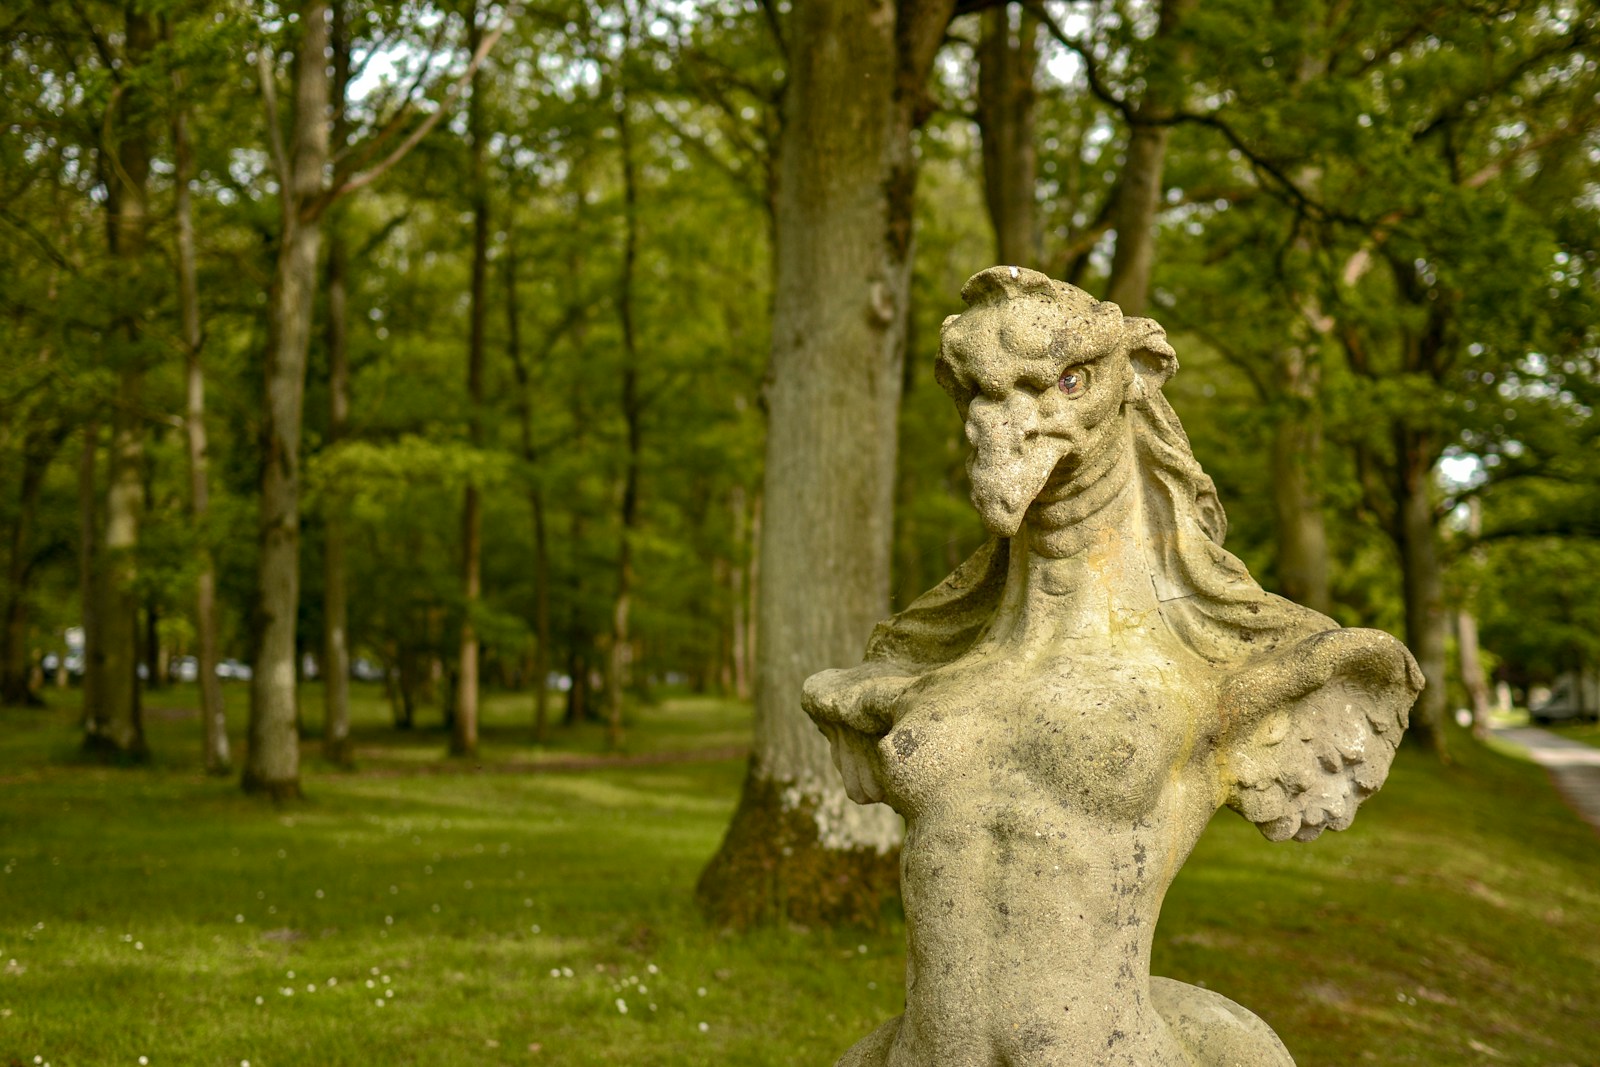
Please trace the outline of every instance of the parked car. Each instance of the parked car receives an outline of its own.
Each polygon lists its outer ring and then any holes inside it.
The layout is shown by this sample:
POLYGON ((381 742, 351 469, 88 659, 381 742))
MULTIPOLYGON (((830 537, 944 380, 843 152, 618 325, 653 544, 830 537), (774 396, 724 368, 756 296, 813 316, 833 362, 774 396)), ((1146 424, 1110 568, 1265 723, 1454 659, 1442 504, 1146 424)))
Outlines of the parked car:
POLYGON ((253 677, 253 670, 249 665, 232 658, 220 661, 216 668, 217 676, 224 679, 247 681, 253 677))
POLYGON ((181 682, 193 682, 197 680, 199 672, 198 660, 192 656, 175 657, 169 664, 168 673, 171 680, 181 682))
POLYGON ((1588 669, 1561 675, 1552 687, 1548 698, 1530 708, 1530 719, 1537 724, 1547 724, 1560 721, 1600 720, 1600 671, 1588 669))

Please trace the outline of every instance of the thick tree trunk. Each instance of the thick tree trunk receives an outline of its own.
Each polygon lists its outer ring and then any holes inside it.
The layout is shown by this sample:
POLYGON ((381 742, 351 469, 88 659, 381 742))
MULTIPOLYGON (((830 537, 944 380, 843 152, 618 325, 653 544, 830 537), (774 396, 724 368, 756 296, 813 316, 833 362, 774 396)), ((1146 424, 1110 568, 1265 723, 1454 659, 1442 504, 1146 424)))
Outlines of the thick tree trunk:
POLYGON ((1198 0, 1162 0, 1159 27, 1149 46, 1150 60, 1146 68, 1144 93, 1131 119, 1132 128, 1112 217, 1117 236, 1106 299, 1119 305, 1126 315, 1142 315, 1146 308, 1155 258, 1155 223, 1162 204, 1164 163, 1171 127, 1165 123, 1179 105, 1188 87, 1188 73, 1193 63, 1192 48, 1175 39, 1182 20, 1198 6, 1198 0))
MULTIPOLYGON (((89 719, 98 729, 86 737, 86 743, 124 758, 143 759, 147 754, 142 728, 137 670, 138 644, 137 552, 143 516, 144 494, 143 358, 140 353, 141 331, 133 306, 119 307, 119 332, 127 343, 121 358, 109 449, 108 484, 99 590, 101 676, 95 689, 98 704, 89 719)), ((114 141, 105 146, 108 240, 113 257, 120 262, 125 285, 130 289, 146 244, 151 139, 137 104, 125 93, 118 107, 114 141)), ((140 70, 155 43, 155 24, 150 14, 129 6, 125 22, 125 60, 129 70, 140 70)))
MULTIPOLYGON (((484 79, 480 68, 472 76, 467 122, 470 151, 470 192, 474 222, 472 254, 467 375, 469 438, 474 448, 482 444, 481 409, 485 327, 487 311, 487 271, 489 208, 485 150, 484 79)), ((463 607, 458 658, 459 673, 451 748, 452 755, 472 757, 477 754, 479 739, 479 647, 475 621, 481 595, 482 517, 480 488, 469 481, 464 491, 462 515, 462 583, 463 607)), ((476 54, 481 32, 476 4, 469 13, 469 49, 476 54)))
POLYGON ((1004 4, 983 13, 978 58, 978 90, 977 113, 981 136, 986 205, 995 236, 998 261, 1007 265, 1040 266, 1040 237, 1037 218, 1037 151, 1034 136, 1038 25, 1034 17, 1019 8, 1020 25, 1012 29, 1012 5, 1004 4))
POLYGON ((260 510, 260 553, 255 615, 256 647, 251 693, 249 748, 242 781, 246 791, 262 791, 277 799, 300 795, 296 679, 296 628, 299 591, 300 439, 306 370, 321 232, 312 206, 323 191, 324 173, 329 155, 328 5, 314 0, 302 11, 300 45, 295 66, 295 102, 289 181, 281 193, 280 245, 269 295, 269 339, 265 362, 265 393, 260 510))
POLYGON ((1405 602, 1406 642, 1426 678, 1426 686, 1413 709, 1408 738, 1427 747, 1444 759, 1447 755, 1443 725, 1446 712, 1447 619, 1445 608, 1443 575, 1440 564, 1433 487, 1432 452, 1411 433, 1398 432, 1397 461, 1401 466, 1397 497, 1398 511, 1397 520, 1405 602))
POLYGON ((1281 595, 1325 614, 1331 611, 1328 553, 1321 487, 1323 480, 1323 421, 1320 397, 1320 374, 1302 346, 1284 348, 1277 361, 1277 378, 1285 399, 1274 432, 1272 464, 1277 541, 1276 569, 1281 595))
POLYGON ((789 20, 790 63, 776 200, 776 277, 764 498, 769 512, 763 527, 754 747, 742 797, 722 846, 700 878, 697 895, 716 921, 737 926, 786 917, 799 921, 873 921, 897 887, 898 816, 882 805, 855 806, 846 798, 825 741, 799 707, 800 685, 812 671, 857 663, 873 625, 887 615, 898 416, 909 298, 915 165, 910 145, 929 69, 954 3, 817 0, 796 6, 789 20))
MULTIPOLYGON (((195 174, 187 108, 181 107, 173 114, 172 127, 175 163, 174 207, 181 329, 186 358, 186 394, 185 423, 190 485, 190 508, 195 530, 197 567, 195 605, 198 682, 201 704, 203 766, 210 775, 226 774, 232 769, 221 683, 216 671, 220 656, 218 628, 215 568, 207 525, 209 504, 208 441, 205 420, 205 378, 201 355, 203 342, 197 276, 196 245, 190 184, 195 174)), ((184 98, 184 80, 180 72, 173 77, 176 97, 184 98)))
MULTIPOLYGON (((323 756, 338 767, 353 765, 349 699, 350 653, 348 630, 348 576, 346 554, 346 497, 337 487, 329 486, 324 512, 323 603, 324 630, 322 672, 324 692, 323 756)), ((350 413, 350 373, 348 343, 348 254, 340 210, 335 208, 328 219, 326 276, 327 300, 326 340, 329 368, 329 403, 326 445, 332 449, 347 435, 350 413)), ((350 126, 345 114, 351 61, 344 3, 332 4, 330 28, 333 67, 331 97, 336 112, 332 132, 333 144, 343 146, 350 126)))
POLYGON ((627 448, 620 514, 620 534, 610 640, 607 659, 606 714, 608 747, 620 748, 624 737, 623 714, 630 645, 630 616, 634 582, 633 545, 638 519, 642 409, 638 389, 639 360, 633 309, 633 289, 638 251, 638 186, 627 93, 620 92, 615 110, 622 158, 625 218, 625 239, 616 303, 623 335, 622 412, 626 428, 627 448))

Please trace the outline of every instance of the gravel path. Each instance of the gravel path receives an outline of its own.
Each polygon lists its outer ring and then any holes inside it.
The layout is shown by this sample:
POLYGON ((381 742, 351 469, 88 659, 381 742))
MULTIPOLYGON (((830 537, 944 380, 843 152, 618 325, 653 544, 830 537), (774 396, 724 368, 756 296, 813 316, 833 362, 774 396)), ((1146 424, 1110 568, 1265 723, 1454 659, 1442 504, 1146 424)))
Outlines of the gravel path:
POLYGON ((1596 830, 1600 832, 1600 749, 1533 727, 1521 727, 1496 730, 1497 736, 1527 750, 1531 758, 1548 770, 1559 792, 1571 807, 1596 830))

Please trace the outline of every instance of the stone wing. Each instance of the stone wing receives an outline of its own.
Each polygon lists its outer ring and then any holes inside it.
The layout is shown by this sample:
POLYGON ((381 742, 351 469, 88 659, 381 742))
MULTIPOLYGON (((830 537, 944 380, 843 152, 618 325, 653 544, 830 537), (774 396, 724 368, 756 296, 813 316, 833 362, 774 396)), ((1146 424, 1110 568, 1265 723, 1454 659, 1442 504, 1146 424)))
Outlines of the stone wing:
POLYGON ((1382 630, 1333 629, 1305 638, 1289 648, 1252 661, 1225 681, 1221 695, 1222 731, 1220 736, 1225 803, 1257 826, 1268 840, 1312 840, 1325 829, 1344 830, 1352 823, 1358 805, 1382 786, 1424 679, 1413 658, 1401 643, 1382 630))

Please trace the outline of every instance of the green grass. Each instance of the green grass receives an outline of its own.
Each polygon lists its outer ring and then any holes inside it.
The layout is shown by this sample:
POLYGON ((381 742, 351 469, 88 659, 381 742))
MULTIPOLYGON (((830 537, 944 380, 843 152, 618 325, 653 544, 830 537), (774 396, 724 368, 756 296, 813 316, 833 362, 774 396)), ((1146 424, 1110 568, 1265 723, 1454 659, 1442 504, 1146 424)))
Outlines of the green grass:
POLYGON ((1574 722, 1555 725, 1546 728, 1553 733, 1600 748, 1600 722, 1574 722))
MULTIPOLYGON (((636 713, 632 751, 689 753, 687 762, 530 773, 520 765, 603 750, 599 732, 584 727, 541 749, 527 744, 528 698, 496 696, 487 703, 485 765, 516 773, 485 773, 441 758, 447 739, 435 726, 396 739, 376 694, 363 688, 356 705, 363 770, 348 775, 307 762, 307 801, 276 810, 198 772, 192 693, 178 688, 148 700, 153 766, 113 770, 76 763, 71 707, 0 715, 0 1064, 182 1064, 266 1067, 351 1064, 825 1064, 901 1004, 903 930, 769 930, 739 939, 706 927, 689 900, 695 876, 718 842, 744 773, 741 760, 692 756, 749 737, 748 709, 729 702, 681 698, 636 713)), ((1458 735, 1459 764, 1446 770, 1408 753, 1352 830, 1309 845, 1270 845, 1230 812, 1219 816, 1171 893, 1158 935, 1157 972, 1207 984, 1257 1011, 1279 1030, 1301 1067, 1363 1063, 1593 1065, 1600 982, 1600 841, 1555 799, 1538 768, 1476 749, 1458 735)), ((237 720, 245 693, 229 690, 237 720)))

